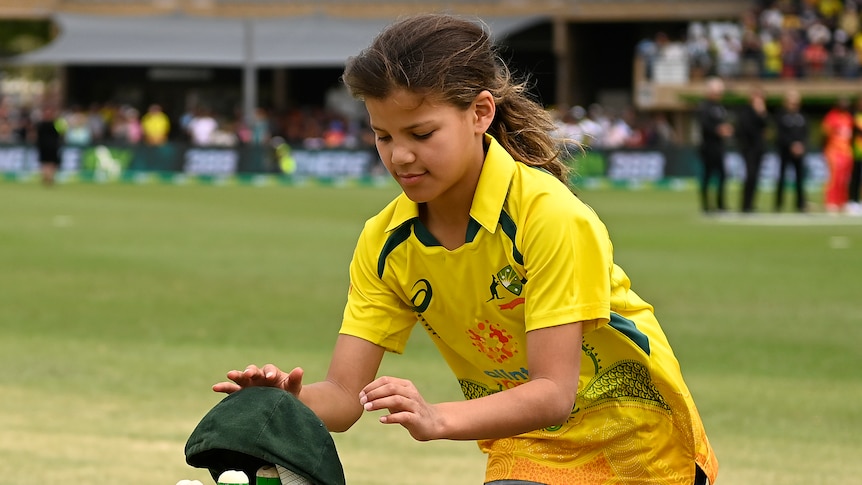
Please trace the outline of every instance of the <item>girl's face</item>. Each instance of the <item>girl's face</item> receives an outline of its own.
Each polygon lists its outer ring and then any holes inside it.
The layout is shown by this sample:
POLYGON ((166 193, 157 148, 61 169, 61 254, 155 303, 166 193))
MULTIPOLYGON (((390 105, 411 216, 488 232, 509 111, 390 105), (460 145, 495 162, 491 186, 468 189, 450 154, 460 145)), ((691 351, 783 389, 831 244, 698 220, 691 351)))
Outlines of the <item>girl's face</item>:
POLYGON ((376 147, 385 166, 411 200, 418 203, 435 201, 462 202, 470 203, 476 186, 484 158, 483 135, 489 126, 494 114, 494 102, 489 92, 485 91, 466 110, 405 90, 398 90, 385 98, 379 99, 369 98, 365 102, 376 138, 376 147))

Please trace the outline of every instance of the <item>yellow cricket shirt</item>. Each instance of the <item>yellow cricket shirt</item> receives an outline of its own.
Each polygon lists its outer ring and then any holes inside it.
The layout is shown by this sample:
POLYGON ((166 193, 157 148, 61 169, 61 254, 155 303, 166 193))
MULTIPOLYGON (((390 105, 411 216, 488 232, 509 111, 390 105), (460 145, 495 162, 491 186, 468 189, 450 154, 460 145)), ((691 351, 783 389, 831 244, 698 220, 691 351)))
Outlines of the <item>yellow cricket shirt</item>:
POLYGON ((154 113, 148 112, 141 118, 141 127, 148 142, 158 144, 164 143, 167 139, 170 128, 170 121, 167 115, 161 112, 154 113))
POLYGON ((526 332, 535 329, 595 319, 601 323, 584 328, 579 386, 575 406, 567 422, 510 438, 479 441, 479 448, 489 456, 485 480, 519 479, 551 484, 693 484, 696 462, 714 482, 718 465, 676 360, 650 306, 631 291, 628 276, 612 261, 612 246, 606 228, 594 212, 551 174, 515 161, 494 139, 487 137, 490 143, 471 209, 471 221, 464 245, 452 251, 440 246, 418 218, 418 205, 402 194, 364 225, 350 267, 351 286, 340 332, 365 339, 394 352, 401 353, 416 322, 427 331, 459 381, 465 397, 471 400, 525 383, 530 375, 526 352, 526 332))

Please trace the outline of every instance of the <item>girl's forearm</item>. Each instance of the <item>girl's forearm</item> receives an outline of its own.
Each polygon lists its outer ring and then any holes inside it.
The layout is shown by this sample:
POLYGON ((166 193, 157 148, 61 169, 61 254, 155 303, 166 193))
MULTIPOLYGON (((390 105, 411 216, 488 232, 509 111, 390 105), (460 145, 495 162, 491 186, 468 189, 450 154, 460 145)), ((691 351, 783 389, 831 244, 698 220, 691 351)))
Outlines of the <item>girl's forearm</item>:
POLYGON ((359 402, 358 395, 331 381, 321 381, 303 386, 298 398, 315 413, 323 422, 330 432, 343 432, 350 428, 361 416, 363 409, 359 402))
POLYGON ((495 439, 509 437, 547 427, 563 424, 573 409, 575 396, 564 386, 560 386, 550 379, 541 378, 532 380, 517 387, 473 400, 440 403, 435 406, 441 414, 440 439, 465 440, 495 439))

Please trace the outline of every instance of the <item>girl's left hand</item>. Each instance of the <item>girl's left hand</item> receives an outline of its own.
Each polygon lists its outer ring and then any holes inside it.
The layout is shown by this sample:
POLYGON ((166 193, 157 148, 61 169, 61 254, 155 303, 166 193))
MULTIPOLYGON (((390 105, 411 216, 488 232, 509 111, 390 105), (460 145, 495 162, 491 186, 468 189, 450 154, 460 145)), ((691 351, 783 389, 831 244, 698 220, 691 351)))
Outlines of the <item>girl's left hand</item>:
POLYGON ((408 380, 385 376, 377 379, 366 386, 360 393, 360 403, 366 411, 373 411, 387 408, 389 414, 379 417, 380 422, 386 424, 401 424, 417 441, 426 441, 435 439, 441 435, 442 417, 436 407, 426 402, 412 382, 408 380))

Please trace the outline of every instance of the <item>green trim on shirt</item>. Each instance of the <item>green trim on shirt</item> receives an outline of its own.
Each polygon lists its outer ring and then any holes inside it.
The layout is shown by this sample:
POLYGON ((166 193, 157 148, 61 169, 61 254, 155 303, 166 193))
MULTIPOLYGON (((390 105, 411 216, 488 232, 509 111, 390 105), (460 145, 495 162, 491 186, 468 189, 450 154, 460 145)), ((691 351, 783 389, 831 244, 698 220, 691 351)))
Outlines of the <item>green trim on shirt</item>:
POLYGON ((398 246, 409 238, 411 231, 412 224, 408 221, 397 228, 389 235, 379 255, 377 267, 377 275, 382 278, 385 267, 386 259, 391 252, 398 246))
POLYGON ((610 317, 609 326, 610 326, 623 334, 640 348, 643 350, 646 355, 650 355, 650 345, 648 337, 638 329, 633 321, 623 317, 616 313, 611 312, 610 317))

